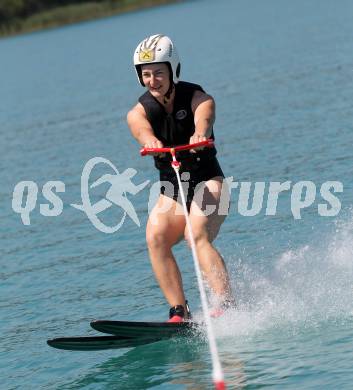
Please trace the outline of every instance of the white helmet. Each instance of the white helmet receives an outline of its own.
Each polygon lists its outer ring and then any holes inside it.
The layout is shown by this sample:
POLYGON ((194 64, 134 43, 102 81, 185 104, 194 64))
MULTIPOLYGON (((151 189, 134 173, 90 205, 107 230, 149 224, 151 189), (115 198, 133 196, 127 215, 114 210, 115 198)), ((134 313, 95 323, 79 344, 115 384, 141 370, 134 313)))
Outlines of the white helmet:
POLYGON ((134 53, 134 64, 139 82, 144 86, 142 78, 141 65, 155 63, 165 63, 169 64, 173 82, 177 84, 179 80, 180 70, 180 63, 177 51, 173 43, 169 37, 161 34, 156 34, 148 37, 139 43, 134 53))

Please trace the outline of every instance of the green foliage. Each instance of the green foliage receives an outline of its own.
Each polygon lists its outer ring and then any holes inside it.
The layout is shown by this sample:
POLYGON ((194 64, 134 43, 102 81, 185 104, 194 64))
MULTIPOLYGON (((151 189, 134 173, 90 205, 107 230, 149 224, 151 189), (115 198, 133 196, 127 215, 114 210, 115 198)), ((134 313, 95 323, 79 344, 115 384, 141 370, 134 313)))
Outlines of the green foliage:
POLYGON ((61 7, 66 5, 88 3, 92 2, 99 3, 106 2, 106 0, 0 0, 0 23, 5 22, 9 22, 13 19, 21 18, 22 19, 39 12, 50 10, 56 7, 61 7))
POLYGON ((160 4, 172 2, 181 0, 0 0, 0 35, 7 35, 27 31, 32 31, 44 28, 52 27, 70 23, 102 17, 118 13, 124 11, 160 4))
POLYGON ((26 2, 23 0, 0 0, 0 22, 3 20, 7 20, 13 18, 14 18, 18 15, 20 15, 23 10, 25 6, 24 3, 26 2))

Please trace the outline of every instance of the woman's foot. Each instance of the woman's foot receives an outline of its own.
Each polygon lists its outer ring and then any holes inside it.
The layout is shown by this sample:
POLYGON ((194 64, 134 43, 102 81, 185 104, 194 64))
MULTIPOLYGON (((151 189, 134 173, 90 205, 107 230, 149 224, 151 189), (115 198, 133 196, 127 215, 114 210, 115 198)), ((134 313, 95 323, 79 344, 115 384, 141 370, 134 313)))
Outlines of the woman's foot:
POLYGON ((169 313, 169 318, 168 323, 174 323, 183 322, 190 319, 191 317, 190 311, 189 308, 187 300, 185 303, 185 307, 182 305, 177 305, 170 308, 169 313))
POLYGON ((228 298, 223 301, 215 306, 216 307, 211 308, 210 312, 210 316, 213 318, 217 318, 222 316, 227 310, 231 309, 235 309, 237 306, 234 298, 228 298))

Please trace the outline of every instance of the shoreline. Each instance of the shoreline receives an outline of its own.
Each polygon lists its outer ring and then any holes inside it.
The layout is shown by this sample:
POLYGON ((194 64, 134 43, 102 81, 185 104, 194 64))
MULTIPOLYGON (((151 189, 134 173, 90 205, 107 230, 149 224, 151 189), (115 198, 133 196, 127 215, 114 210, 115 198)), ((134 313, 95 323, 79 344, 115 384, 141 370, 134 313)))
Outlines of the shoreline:
POLYGON ((60 27, 67 25, 89 21, 113 16, 129 12, 141 10, 158 6, 181 2, 184 0, 133 0, 114 3, 110 0, 99 3, 92 2, 80 4, 75 4, 58 7, 53 9, 40 12, 32 15, 25 19, 20 20, 16 19, 6 25, 0 25, 0 39, 39 31, 49 29, 60 27))

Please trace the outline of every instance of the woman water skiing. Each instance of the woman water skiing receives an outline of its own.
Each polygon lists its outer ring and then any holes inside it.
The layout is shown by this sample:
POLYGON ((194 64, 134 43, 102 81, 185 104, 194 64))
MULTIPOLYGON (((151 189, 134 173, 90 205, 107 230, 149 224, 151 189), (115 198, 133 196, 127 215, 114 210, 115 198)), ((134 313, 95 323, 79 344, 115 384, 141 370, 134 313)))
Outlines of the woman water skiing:
MULTIPOLYGON (((165 35, 153 35, 143 40, 137 47, 134 54, 134 64, 139 82, 148 90, 139 98, 139 102, 128 112, 127 121, 133 136, 145 148, 158 148, 200 142, 209 138, 214 139, 213 128, 215 117, 215 104, 213 98, 204 92, 200 85, 179 81, 180 69, 179 57, 172 41, 165 35)), ((181 176, 186 183, 187 195, 187 204, 201 269, 218 302, 217 309, 218 313, 233 303, 228 274, 223 259, 212 244, 227 214, 229 201, 224 186, 224 176, 216 157, 216 149, 206 149, 181 152, 177 159, 181 161, 181 176)), ((155 164, 160 173, 161 189, 159 198, 149 217, 146 229, 146 238, 153 271, 165 297, 170 306, 169 322, 179 322, 190 317, 184 294, 181 274, 171 249, 183 238, 188 239, 176 175, 170 163, 172 157, 160 154, 154 156, 155 164)))

